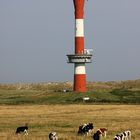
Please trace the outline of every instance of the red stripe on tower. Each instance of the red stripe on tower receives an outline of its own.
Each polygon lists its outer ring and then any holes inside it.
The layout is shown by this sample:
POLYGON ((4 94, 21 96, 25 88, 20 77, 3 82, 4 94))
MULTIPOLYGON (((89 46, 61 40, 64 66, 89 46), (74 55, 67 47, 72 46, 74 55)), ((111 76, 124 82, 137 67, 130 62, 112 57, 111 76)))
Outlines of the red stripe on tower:
MULTIPOLYGON (((74 4, 75 12, 75 54, 83 54, 84 52, 84 4, 85 0, 73 0, 74 4)), ((86 90, 86 76, 85 67, 85 63, 80 63, 82 64, 76 63, 75 64, 74 70, 75 68, 74 75, 74 91, 85 92, 86 90)))
POLYGON ((67 55, 68 57, 68 63, 74 63, 74 85, 73 90, 77 92, 86 92, 86 74, 85 63, 91 63, 91 58, 92 54, 91 53, 85 52, 84 45, 84 6, 85 0, 73 0, 75 12, 75 54, 71 54, 67 55))

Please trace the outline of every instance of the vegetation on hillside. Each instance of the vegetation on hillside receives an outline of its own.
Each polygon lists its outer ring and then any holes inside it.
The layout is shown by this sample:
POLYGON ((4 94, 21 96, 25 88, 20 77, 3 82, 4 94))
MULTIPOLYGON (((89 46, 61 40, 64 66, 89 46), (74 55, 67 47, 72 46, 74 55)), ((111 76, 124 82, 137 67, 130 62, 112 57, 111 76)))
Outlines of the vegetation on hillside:
POLYGON ((128 80, 130 81, 126 81, 98 82, 88 82, 87 87, 89 92, 85 93, 76 93, 72 92, 72 83, 70 82, 56 83, 58 82, 52 83, 43 83, 31 84, 33 83, 27 84, 20 83, 14 84, 0 84, 0 104, 74 104, 82 103, 83 104, 88 103, 92 104, 105 103, 122 103, 139 104, 140 102, 140 80, 128 80), (83 98, 85 97, 89 97, 89 101, 84 101, 83 98))

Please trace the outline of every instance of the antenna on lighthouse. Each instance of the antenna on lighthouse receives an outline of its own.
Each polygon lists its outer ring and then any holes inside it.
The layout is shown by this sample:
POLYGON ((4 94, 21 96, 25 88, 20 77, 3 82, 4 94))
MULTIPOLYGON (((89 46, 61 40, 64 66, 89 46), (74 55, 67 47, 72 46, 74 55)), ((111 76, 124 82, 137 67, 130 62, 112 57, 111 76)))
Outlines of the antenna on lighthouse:
POLYGON ((92 61, 91 62, 92 53, 91 49, 85 49, 84 46, 84 6, 85 0, 73 0, 75 11, 75 54, 69 54, 67 55, 68 59, 68 63, 74 63, 74 85, 73 90, 77 92, 85 92, 87 91, 86 86, 86 73, 85 64, 87 63, 91 63, 92 61))

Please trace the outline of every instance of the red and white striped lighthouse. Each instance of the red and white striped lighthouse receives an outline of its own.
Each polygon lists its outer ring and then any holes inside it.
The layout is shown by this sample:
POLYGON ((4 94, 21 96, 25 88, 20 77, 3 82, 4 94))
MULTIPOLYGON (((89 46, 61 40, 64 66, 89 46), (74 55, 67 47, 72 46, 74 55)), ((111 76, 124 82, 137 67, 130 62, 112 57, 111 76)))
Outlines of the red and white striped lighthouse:
POLYGON ((90 63, 92 55, 88 49, 84 49, 84 6, 85 0, 73 0, 75 12, 75 54, 71 54, 67 55, 68 57, 68 63, 74 63, 74 85, 73 90, 79 92, 86 92, 86 74, 85 63, 90 63))

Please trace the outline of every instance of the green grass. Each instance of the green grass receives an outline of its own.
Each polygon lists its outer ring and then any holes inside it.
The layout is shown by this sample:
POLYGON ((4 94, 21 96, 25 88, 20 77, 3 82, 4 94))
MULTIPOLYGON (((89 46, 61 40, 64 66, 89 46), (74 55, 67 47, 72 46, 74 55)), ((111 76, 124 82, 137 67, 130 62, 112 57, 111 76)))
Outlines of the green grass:
POLYGON ((104 92, 90 91, 86 93, 79 93, 69 92, 65 93, 61 92, 52 92, 54 91, 48 92, 36 90, 12 90, 1 89, 0 92, 0 104, 18 105, 19 104, 74 104, 88 104, 109 103, 120 103, 139 104, 140 102, 140 91, 134 91, 122 89, 116 89, 109 92, 104 92), (83 97, 89 97, 90 99, 90 100, 85 102, 83 101, 83 97))
POLYGON ((23 104, 88 104, 94 104, 107 103, 112 104, 110 103, 134 104, 140 104, 140 80, 135 80, 133 81, 110 82, 88 82, 87 86, 88 92, 84 93, 78 93, 72 92, 72 83, 68 82, 60 83, 49 83, 29 84, 0 84, 0 104, 14 105, 23 104), (89 97, 90 99, 89 101, 83 102, 83 97, 89 97), (65 89, 69 90, 69 92, 63 92, 64 88, 65 89))

